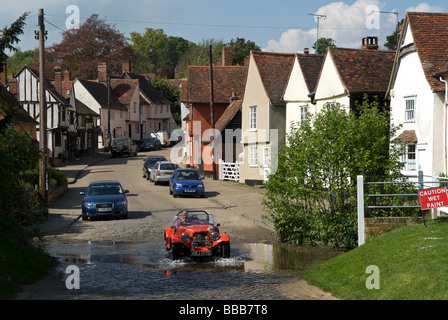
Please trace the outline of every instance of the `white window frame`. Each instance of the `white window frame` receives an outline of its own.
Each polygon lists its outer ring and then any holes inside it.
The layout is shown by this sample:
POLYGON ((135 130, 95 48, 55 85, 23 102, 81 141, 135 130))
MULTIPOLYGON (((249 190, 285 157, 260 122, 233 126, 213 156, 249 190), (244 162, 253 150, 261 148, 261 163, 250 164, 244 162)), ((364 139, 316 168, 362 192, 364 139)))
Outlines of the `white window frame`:
POLYGON ((417 144, 411 143, 409 143, 404 145, 403 152, 401 158, 401 159, 403 163, 403 170, 406 172, 413 172, 417 171, 417 144))
POLYGON ((252 167, 257 167, 258 165, 258 154, 257 145, 251 145, 253 146, 249 146, 249 166, 252 167))
POLYGON ((256 131, 257 129, 257 106, 251 106, 250 109, 250 114, 249 121, 250 121, 249 125, 249 129, 252 131, 256 131))
POLYGON ((404 97, 405 103, 405 122, 415 122, 415 113, 416 97, 414 96, 404 97))
POLYGON ((301 106, 300 107, 300 122, 303 123, 307 121, 308 115, 308 105, 303 105, 301 106))

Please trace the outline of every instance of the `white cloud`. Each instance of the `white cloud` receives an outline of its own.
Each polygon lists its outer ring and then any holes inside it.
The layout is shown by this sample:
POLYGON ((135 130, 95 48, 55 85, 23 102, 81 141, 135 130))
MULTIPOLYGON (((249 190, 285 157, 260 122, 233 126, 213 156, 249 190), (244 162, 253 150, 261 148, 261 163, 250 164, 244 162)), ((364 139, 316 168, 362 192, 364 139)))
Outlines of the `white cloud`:
POLYGON ((410 7, 405 11, 410 12, 444 12, 444 7, 442 6, 433 6, 427 3, 420 3, 416 6, 410 7))
MULTIPOLYGON (((386 14, 372 13, 372 8, 376 8, 380 12, 386 5, 378 0, 357 0, 351 5, 341 2, 333 2, 318 9, 315 14, 322 15, 326 15, 326 18, 320 20, 319 37, 331 38, 335 40, 337 46, 342 47, 359 48, 361 45, 361 39, 366 36, 379 36, 380 45, 386 36, 392 33, 397 23, 396 16, 392 14, 386 14), (367 28, 366 22, 372 22, 372 18, 374 23, 375 28, 367 28)), ((281 52, 302 52, 305 47, 311 48, 317 38, 316 35, 317 28, 313 28, 309 30, 295 29, 291 29, 283 33, 278 40, 269 40, 267 47, 263 50, 281 52)))

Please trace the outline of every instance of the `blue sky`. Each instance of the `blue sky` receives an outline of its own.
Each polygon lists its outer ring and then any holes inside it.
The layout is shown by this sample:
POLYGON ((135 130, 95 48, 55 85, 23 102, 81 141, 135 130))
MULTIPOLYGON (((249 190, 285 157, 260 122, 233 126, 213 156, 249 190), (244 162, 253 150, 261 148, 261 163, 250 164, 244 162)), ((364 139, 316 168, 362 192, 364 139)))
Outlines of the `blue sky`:
POLYGON ((412 1, 364 0, 345 0, 339 1, 319 0, 309 1, 287 0, 228 0, 224 1, 210 0, 130 0, 126 1, 112 0, 40 0, 38 4, 33 0, 17 0, 4 2, 0 14, 0 27, 8 26, 24 12, 30 12, 24 34, 18 46, 23 50, 35 49, 38 45, 38 41, 34 39, 34 30, 37 30, 37 15, 39 7, 44 9, 48 34, 47 46, 61 41, 61 33, 66 30, 66 21, 72 12, 66 13, 67 7, 74 4, 79 10, 81 24, 95 12, 127 36, 133 31, 144 33, 146 28, 162 28, 167 35, 179 36, 196 43, 211 38, 227 42, 238 37, 254 41, 264 50, 279 52, 303 52, 303 48, 312 46, 316 38, 316 21, 313 14, 323 15, 327 17, 320 20, 319 36, 336 39, 336 45, 342 47, 360 47, 362 36, 379 36, 380 45, 384 44, 386 36, 392 33, 396 24, 396 15, 387 13, 374 13, 369 9, 374 8, 387 12, 398 11, 400 20, 404 17, 406 11, 421 11, 446 12, 448 5, 445 0, 412 1))

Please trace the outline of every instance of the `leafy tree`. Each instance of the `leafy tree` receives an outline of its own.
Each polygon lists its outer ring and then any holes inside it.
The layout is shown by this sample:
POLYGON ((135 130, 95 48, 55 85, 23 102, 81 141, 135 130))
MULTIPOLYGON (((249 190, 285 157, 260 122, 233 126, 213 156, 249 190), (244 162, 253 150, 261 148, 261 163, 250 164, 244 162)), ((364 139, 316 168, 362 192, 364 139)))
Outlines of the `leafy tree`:
POLYGON ((147 28, 143 35, 137 32, 131 32, 131 39, 132 47, 140 54, 135 64, 134 69, 135 73, 155 73, 161 75, 162 70, 172 76, 179 59, 189 48, 191 44, 190 42, 180 37, 167 36, 162 29, 157 29, 147 28))
POLYGON ((384 45, 387 49, 392 50, 396 50, 397 48, 398 42, 398 38, 400 31, 400 29, 404 21, 404 19, 403 19, 397 24, 396 28, 392 34, 386 37, 386 42, 384 45))
POLYGON ((62 33, 62 42, 47 48, 46 57, 49 62, 46 72, 52 75, 54 64, 60 64, 63 69, 69 69, 74 77, 78 77, 84 79, 97 79, 97 73, 98 63, 107 61, 110 72, 121 72, 122 62, 131 59, 131 61, 134 54, 132 49, 128 44, 124 35, 117 30, 114 25, 107 24, 104 19, 100 19, 97 14, 93 14, 81 25, 79 29, 70 29, 62 33))
POLYGON ((38 48, 33 50, 22 51, 19 49, 12 55, 7 59, 7 68, 9 73, 13 73, 16 74, 22 67, 23 66, 28 63, 33 62, 37 63, 39 58, 38 53, 39 49, 38 48))
POLYGON ((329 46, 330 47, 335 47, 335 40, 334 40, 330 38, 320 38, 313 44, 312 48, 315 49, 316 54, 325 54, 329 46))
POLYGON ((14 22, 12 23, 10 27, 6 27, 0 30, 0 71, 3 71, 3 62, 7 60, 6 50, 16 52, 17 48, 14 45, 20 41, 18 37, 19 35, 23 34, 23 29, 25 25, 25 20, 30 13, 26 12, 14 22))
POLYGON ((233 47, 233 65, 244 65, 244 61, 245 57, 249 55, 251 50, 255 50, 260 51, 261 49, 257 44, 256 46, 255 42, 248 40, 247 41, 243 38, 237 38, 231 40, 228 45, 233 47))
POLYGON ((181 122, 180 99, 180 88, 173 85, 170 82, 167 78, 159 77, 151 80, 151 85, 164 95, 167 98, 172 102, 171 107, 171 111, 174 119, 179 125, 181 122))
POLYGON ((301 244, 309 242, 322 242, 331 244, 337 247, 352 247, 356 245, 357 237, 356 216, 356 175, 363 175, 370 181, 384 181, 385 177, 399 178, 401 165, 396 149, 389 149, 390 141, 395 134, 396 128, 390 127, 388 111, 383 111, 378 102, 368 103, 367 96, 356 112, 347 112, 344 106, 327 104, 320 113, 314 116, 310 115, 309 120, 291 128, 291 133, 288 137, 288 144, 278 154, 276 174, 272 175, 266 185, 266 192, 263 202, 267 213, 265 217, 274 227, 280 239, 301 244))

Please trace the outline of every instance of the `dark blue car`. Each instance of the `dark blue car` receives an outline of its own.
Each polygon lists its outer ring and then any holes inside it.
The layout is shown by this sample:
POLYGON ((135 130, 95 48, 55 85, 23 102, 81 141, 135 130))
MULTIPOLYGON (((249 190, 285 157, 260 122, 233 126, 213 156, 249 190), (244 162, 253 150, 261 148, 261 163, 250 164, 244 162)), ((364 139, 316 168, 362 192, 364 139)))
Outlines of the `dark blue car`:
POLYGON ((80 192, 80 194, 85 196, 82 202, 82 220, 87 220, 88 218, 115 217, 128 218, 128 207, 126 195, 129 191, 123 188, 120 182, 116 181, 98 181, 90 183, 86 192, 80 192))
POLYGON ((182 169, 180 168, 175 170, 169 181, 169 193, 176 197, 179 195, 198 195, 204 198, 205 194, 205 190, 204 186, 203 177, 201 177, 196 169, 182 169))

